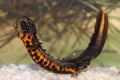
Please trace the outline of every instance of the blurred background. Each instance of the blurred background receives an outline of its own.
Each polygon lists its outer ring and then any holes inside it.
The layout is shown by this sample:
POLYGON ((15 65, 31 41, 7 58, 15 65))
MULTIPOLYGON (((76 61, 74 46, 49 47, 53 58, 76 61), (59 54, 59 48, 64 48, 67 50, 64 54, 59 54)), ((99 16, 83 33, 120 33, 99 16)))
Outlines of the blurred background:
POLYGON ((13 25, 15 24, 15 19, 18 19, 23 16, 27 16, 31 18, 34 22, 36 26, 37 30, 37 33, 40 40, 43 44, 44 48, 47 49, 48 54, 60 59, 65 58, 72 58, 80 54, 87 46, 89 42, 91 36, 94 30, 94 26, 96 17, 98 12, 99 12, 99 9, 104 8, 108 14, 109 18, 109 27, 108 36, 103 50, 99 56, 95 59, 94 59, 90 65, 91 66, 105 66, 103 67, 116 66, 120 69, 120 39, 120 1, 118 0, 0 0, 0 65, 9 64, 13 63, 14 64, 31 64, 32 60, 23 44, 21 40, 16 37, 13 25))

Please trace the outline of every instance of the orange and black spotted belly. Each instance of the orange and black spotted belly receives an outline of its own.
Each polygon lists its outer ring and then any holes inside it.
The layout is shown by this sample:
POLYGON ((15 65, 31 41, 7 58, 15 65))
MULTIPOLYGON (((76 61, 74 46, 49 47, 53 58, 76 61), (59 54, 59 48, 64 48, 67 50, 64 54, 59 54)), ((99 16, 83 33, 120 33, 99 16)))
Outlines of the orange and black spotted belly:
POLYGON ((70 73, 75 74, 77 69, 76 68, 75 64, 71 63, 67 63, 61 62, 57 60, 53 60, 52 56, 51 58, 45 54, 41 53, 43 51, 39 52, 41 51, 38 49, 34 50, 36 49, 32 50, 33 49, 29 50, 29 52, 32 54, 30 54, 34 61, 40 66, 50 71, 57 73, 70 73))
POLYGON ((22 39, 22 40, 26 47, 32 58, 39 66, 43 67, 43 68, 56 73, 67 73, 76 74, 77 72, 77 67, 75 63, 72 63, 68 62, 70 63, 64 62, 62 62, 58 60, 56 60, 52 57, 51 57, 47 54, 45 53, 40 44, 37 38, 36 37, 36 36, 28 34, 25 34, 22 39))

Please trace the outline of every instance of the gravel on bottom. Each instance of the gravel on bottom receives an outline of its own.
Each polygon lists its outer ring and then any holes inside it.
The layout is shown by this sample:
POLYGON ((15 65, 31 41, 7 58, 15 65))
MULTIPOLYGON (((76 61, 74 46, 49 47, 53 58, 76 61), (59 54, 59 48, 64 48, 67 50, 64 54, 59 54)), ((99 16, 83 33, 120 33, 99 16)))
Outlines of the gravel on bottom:
POLYGON ((111 67, 107 68, 103 67, 93 67, 95 68, 88 67, 88 70, 85 72, 81 72, 78 76, 74 77, 73 76, 72 78, 70 74, 58 74, 50 72, 39 67, 35 65, 25 65, 27 64, 19 65, 11 64, 9 65, 4 65, 0 67, 0 80, 120 80, 120 70, 119 70, 115 67, 111 67))

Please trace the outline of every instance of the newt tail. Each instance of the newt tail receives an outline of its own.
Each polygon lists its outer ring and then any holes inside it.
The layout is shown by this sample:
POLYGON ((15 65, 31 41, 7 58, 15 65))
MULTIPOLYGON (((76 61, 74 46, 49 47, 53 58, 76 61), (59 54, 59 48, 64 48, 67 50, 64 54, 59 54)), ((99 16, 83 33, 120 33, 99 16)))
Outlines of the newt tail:
POLYGON ((73 74, 74 75, 85 69, 89 64, 92 59, 98 56, 102 49, 104 45, 106 39, 108 28, 108 18, 106 13, 102 10, 98 13, 98 18, 96 20, 95 31, 92 36, 90 42, 88 46, 82 54, 82 55, 79 56, 74 59, 65 60, 61 60, 53 58, 53 57, 46 53, 45 49, 43 49, 41 45, 43 43, 39 42, 39 41, 36 35, 36 29, 34 24, 32 20, 29 18, 25 16, 23 16, 20 20, 16 22, 15 30, 16 32, 16 36, 20 38, 23 42, 30 55, 35 62, 41 67, 47 70, 51 71, 55 73, 69 74, 73 74))
POLYGON ((75 62, 80 69, 85 68, 90 64, 90 61, 98 56, 102 50, 106 40, 108 29, 108 17, 104 10, 100 10, 100 11, 97 16, 96 21, 94 28, 94 32, 91 37, 90 42, 88 46, 82 53, 82 54, 77 57, 73 59, 64 59, 63 61, 69 62, 73 62, 74 63, 75 62))

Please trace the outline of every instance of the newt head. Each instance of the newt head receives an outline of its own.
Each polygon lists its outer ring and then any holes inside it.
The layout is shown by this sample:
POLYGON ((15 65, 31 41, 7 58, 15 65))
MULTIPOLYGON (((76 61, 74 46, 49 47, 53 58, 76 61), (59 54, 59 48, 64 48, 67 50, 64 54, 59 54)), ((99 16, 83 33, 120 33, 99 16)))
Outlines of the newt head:
POLYGON ((22 35, 28 34, 32 35, 36 35, 35 25, 33 23, 31 19, 25 16, 23 16, 20 20, 16 20, 16 22, 14 26, 16 32, 16 36, 20 38, 24 36, 22 35))

